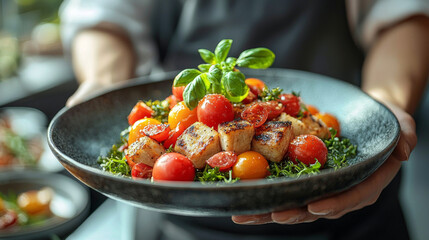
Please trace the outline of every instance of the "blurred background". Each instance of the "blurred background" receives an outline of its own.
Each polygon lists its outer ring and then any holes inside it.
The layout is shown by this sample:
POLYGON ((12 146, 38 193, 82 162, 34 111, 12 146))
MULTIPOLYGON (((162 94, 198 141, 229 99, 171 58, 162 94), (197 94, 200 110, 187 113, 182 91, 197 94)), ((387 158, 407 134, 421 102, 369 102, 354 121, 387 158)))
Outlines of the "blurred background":
MULTIPOLYGON (((78 87, 69 61, 62 51, 58 13, 58 9, 62 2, 61 0, 38 1, 34 0, 0 0, 0 109, 8 109, 18 107, 25 107, 38 110, 46 117, 46 121, 41 123, 45 131, 49 122, 58 111, 63 108, 67 99, 78 87)), ((429 167, 429 163, 426 159, 429 154, 429 125, 424 123, 429 122, 429 95, 427 90, 424 99, 415 115, 417 123, 419 142, 409 161, 404 164, 404 177, 401 190, 401 199, 412 239, 417 240, 429 239, 429 229, 426 225, 429 221, 429 174, 425 173, 429 167)), ((88 216, 98 208, 106 198, 89 189, 90 193, 88 205, 90 207, 88 216)), ((53 172, 66 176, 75 181, 60 165, 39 171, 53 172)), ((83 218, 68 231, 67 235, 74 231, 81 225, 83 218)), ((57 161, 52 159, 49 164, 58 165, 57 161)))

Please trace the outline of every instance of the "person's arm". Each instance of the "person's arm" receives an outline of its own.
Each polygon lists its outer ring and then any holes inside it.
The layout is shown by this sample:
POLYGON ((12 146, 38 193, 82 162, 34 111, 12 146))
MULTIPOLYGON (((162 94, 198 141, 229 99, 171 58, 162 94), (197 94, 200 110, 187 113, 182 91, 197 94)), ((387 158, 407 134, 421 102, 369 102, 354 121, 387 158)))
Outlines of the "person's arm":
POLYGON ((363 182, 340 194, 310 203, 306 207, 277 212, 258 215, 240 216, 233 216, 232 220, 239 224, 262 224, 272 222, 284 224, 292 224, 315 221, 319 218, 336 219, 349 212, 357 210, 374 203, 386 186, 390 183, 401 167, 401 161, 407 160, 417 141, 414 120, 409 114, 414 111, 421 97, 427 81, 429 68, 429 18, 422 16, 416 16, 407 19, 379 33, 378 37, 365 62, 363 73, 363 90, 390 108, 398 118, 401 126, 401 134, 399 143, 393 153, 378 170, 363 182))
POLYGON ((132 45, 125 32, 115 25, 109 24, 102 24, 98 27, 81 31, 76 36, 73 41, 71 52, 74 71, 80 84, 78 90, 71 96, 67 102, 67 106, 72 106, 83 101, 88 97, 107 87, 111 86, 113 83, 129 79, 134 75, 136 59, 132 45))

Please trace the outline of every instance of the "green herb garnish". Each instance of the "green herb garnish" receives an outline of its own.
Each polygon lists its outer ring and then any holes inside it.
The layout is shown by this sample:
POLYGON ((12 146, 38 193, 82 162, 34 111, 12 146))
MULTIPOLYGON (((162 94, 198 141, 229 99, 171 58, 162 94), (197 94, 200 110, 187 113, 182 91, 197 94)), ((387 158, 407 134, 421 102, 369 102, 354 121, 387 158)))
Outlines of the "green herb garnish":
POLYGON ((265 69, 272 65, 275 58, 274 52, 266 48, 257 48, 246 50, 240 54, 239 58, 227 57, 232 44, 232 39, 223 39, 216 47, 214 53, 206 49, 199 49, 200 56, 207 63, 198 65, 198 69, 186 69, 182 71, 175 77, 173 87, 186 86, 183 95, 184 101, 187 107, 192 110, 197 106, 199 101, 207 94, 215 93, 222 94, 232 102, 240 102, 245 99, 249 91, 245 81, 245 76, 235 68, 236 66, 257 69, 265 69))
POLYGON ((328 149, 327 161, 325 165, 327 167, 337 169, 343 167, 348 166, 347 160, 351 158, 356 156, 357 152, 357 146, 352 144, 349 139, 345 138, 339 139, 341 138, 335 137, 337 132, 334 128, 330 128, 331 135, 331 139, 323 140, 328 149))
POLYGON ((232 178, 232 170, 231 170, 224 172, 220 172, 218 167, 213 168, 208 165, 207 164, 203 171, 198 171, 197 170, 195 179, 198 181, 205 183, 207 182, 211 183, 214 182, 218 182, 233 183, 239 180, 239 178, 232 178))
POLYGON ((289 161, 283 161, 278 163, 272 162, 270 162, 269 166, 270 176, 267 177, 270 179, 280 177, 298 177, 304 174, 315 174, 319 173, 320 168, 321 164, 317 161, 309 166, 297 160, 296 159, 297 163, 291 162, 293 161, 287 160, 289 161))
POLYGON ((282 93, 283 89, 282 89, 278 87, 273 89, 269 89, 267 86, 260 94, 258 97, 264 102, 272 101, 274 100, 278 100, 281 93, 282 93))
POLYGON ((150 100, 145 102, 146 105, 151 108, 154 112, 152 115, 152 118, 156 119, 164 123, 168 122, 168 115, 170 110, 168 101, 166 100, 161 101, 157 100, 153 101, 150 100))
POLYGON ((37 159, 31 153, 29 149, 28 141, 22 137, 9 130, 5 130, 4 133, 4 143, 7 148, 11 153, 14 156, 25 164, 31 165, 35 165, 37 163, 37 159))
POLYGON ((98 162, 103 169, 104 170, 117 175, 128 176, 130 176, 131 172, 131 170, 128 164, 127 163, 124 152, 119 150, 117 146, 118 145, 113 145, 111 149, 106 157, 101 157, 101 156, 98 158, 98 162))

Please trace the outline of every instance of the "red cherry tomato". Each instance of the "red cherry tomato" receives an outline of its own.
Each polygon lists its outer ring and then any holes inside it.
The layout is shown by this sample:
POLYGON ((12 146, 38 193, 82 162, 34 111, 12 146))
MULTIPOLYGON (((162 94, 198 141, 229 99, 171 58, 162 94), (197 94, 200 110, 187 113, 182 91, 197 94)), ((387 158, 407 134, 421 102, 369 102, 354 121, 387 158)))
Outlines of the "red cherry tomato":
POLYGON ((154 181, 193 181, 195 177, 195 169, 192 162, 188 158, 181 154, 177 153, 167 153, 158 158, 154 165, 153 170, 152 176, 154 181))
POLYGON ((264 102, 266 109, 267 107, 268 113, 268 119, 270 120, 274 118, 279 116, 284 110, 285 108, 282 103, 281 103, 277 101, 267 101, 269 102, 264 102))
POLYGON ((161 124, 153 125, 155 124, 151 124, 144 127, 143 131, 145 135, 159 142, 162 142, 166 140, 169 136, 170 128, 168 124, 161 124))
POLYGON ((268 118, 269 112, 264 103, 255 103, 249 107, 244 110, 241 114, 241 118, 249 122, 255 127, 259 127, 265 123, 268 118))
POLYGON ((279 101, 285 106, 285 110, 284 111, 289 115, 294 117, 297 116, 300 110, 300 98, 292 94, 281 94, 280 97, 279 101))
POLYGON ((234 120, 234 113, 233 106, 229 100, 225 96, 218 94, 208 94, 199 102, 197 110, 198 121, 199 121, 210 127, 213 127, 216 131, 219 124, 230 121, 234 120))
POLYGON ((170 131, 169 134, 168 138, 164 141, 163 145, 167 150, 170 146, 174 147, 178 137, 186 130, 188 126, 187 125, 180 122, 179 122, 177 126, 174 130, 170 131))
POLYGON ((180 102, 179 98, 178 100, 176 96, 172 95, 170 95, 170 96, 166 98, 166 99, 169 104, 169 109, 171 109, 179 102, 180 102))
POLYGON ((148 117, 148 118, 152 116, 153 110, 144 103, 145 102, 139 101, 133 108, 128 117, 128 122, 131 127, 136 121, 137 121, 146 117, 148 117))
POLYGON ((238 158, 237 154, 236 154, 232 151, 225 151, 217 153, 216 154, 209 158, 206 162, 208 165, 214 168, 219 166, 219 171, 226 171, 232 168, 235 164, 238 158))
POLYGON ((299 135, 293 139, 289 145, 288 150, 288 156, 291 161, 296 162, 296 158, 297 159, 307 165, 314 164, 317 159, 322 166, 323 167, 327 159, 327 155, 328 151, 326 146, 323 141, 316 136, 312 135, 299 135))
POLYGON ((186 86, 182 86, 178 87, 172 87, 172 92, 175 97, 180 101, 183 101, 183 93, 186 86))
POLYGON ((17 223, 18 217, 18 216, 15 211, 11 210, 7 210, 1 215, 0 216, 0 230, 3 229, 4 229, 17 223))
POLYGON ((153 168, 143 163, 138 163, 133 166, 131 171, 131 175, 133 179, 148 179, 152 177, 152 172, 153 168))
POLYGON ((256 95, 251 91, 249 91, 248 94, 244 100, 242 100, 243 105, 244 104, 248 104, 256 100, 257 99, 257 95, 256 95))

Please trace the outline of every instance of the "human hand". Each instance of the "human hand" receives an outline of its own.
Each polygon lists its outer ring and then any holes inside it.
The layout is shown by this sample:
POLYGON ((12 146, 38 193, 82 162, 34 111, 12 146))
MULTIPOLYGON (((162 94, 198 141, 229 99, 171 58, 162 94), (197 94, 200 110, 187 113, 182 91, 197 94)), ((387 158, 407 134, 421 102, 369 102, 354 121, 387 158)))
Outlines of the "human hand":
POLYGON ((376 202, 382 191, 392 180, 400 169, 402 161, 407 161, 412 150, 416 146, 417 138, 415 128, 415 123, 412 117, 406 112, 392 104, 387 103, 388 106, 396 116, 400 124, 401 130, 399 142, 391 155, 380 168, 364 181, 350 189, 333 196, 310 203, 306 207, 292 209, 284 211, 255 215, 237 216, 233 216, 232 219, 236 224, 245 224, 254 225, 270 223, 289 224, 295 224, 299 223, 312 222, 320 218, 333 219, 337 219, 350 212, 363 208, 376 202))
POLYGON ((105 89, 109 87, 109 85, 96 81, 85 81, 80 84, 80 85, 77 91, 67 100, 66 105, 67 107, 71 107, 84 101, 88 99, 92 96, 103 91, 105 89))

